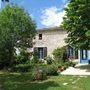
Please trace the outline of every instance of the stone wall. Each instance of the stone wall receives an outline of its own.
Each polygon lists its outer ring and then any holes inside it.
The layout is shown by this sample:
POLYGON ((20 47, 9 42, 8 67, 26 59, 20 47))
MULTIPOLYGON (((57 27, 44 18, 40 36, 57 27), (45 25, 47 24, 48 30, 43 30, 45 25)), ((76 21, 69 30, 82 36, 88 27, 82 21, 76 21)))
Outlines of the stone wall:
POLYGON ((56 49, 56 48, 65 46, 66 44, 64 40, 67 36, 67 35, 66 31, 60 30, 40 30, 37 32, 36 39, 34 40, 35 44, 34 47, 47 47, 47 55, 50 55, 51 56, 54 49, 56 49), (39 40, 39 34, 42 34, 42 40, 39 40))

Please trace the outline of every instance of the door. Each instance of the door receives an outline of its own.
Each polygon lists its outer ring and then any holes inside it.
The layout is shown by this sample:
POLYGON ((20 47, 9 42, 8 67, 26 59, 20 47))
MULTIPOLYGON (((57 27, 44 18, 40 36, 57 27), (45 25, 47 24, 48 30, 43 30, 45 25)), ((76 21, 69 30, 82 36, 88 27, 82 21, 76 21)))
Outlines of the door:
POLYGON ((87 50, 84 49, 80 51, 80 62, 84 64, 84 63, 88 63, 88 55, 87 50))

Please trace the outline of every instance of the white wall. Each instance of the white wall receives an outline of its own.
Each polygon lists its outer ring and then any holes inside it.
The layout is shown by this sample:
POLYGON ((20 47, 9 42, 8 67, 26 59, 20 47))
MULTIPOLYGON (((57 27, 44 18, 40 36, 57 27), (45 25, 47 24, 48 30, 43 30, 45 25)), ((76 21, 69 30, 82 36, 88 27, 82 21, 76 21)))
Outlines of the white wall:
POLYGON ((88 60, 90 60, 90 50, 88 50, 88 60))
POLYGON ((63 40, 67 37, 67 33, 65 31, 61 30, 50 30, 52 31, 48 30, 44 30, 42 31, 38 31, 37 36, 36 34, 36 38, 35 41, 34 39, 35 43, 34 47, 47 47, 47 55, 52 55, 53 50, 59 47, 62 47, 66 45, 65 41, 63 40), (42 40, 39 40, 39 34, 42 34, 42 40))

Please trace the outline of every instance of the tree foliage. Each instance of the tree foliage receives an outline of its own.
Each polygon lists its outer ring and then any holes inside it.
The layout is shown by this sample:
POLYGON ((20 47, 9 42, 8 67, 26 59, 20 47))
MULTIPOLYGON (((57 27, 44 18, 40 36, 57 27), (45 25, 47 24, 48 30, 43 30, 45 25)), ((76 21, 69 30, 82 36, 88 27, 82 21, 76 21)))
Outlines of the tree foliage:
POLYGON ((66 58, 67 60, 67 54, 66 56, 67 50, 66 52, 66 47, 64 46, 65 47, 58 48, 53 51, 53 54, 54 58, 58 63, 62 63, 66 58))
POLYGON ((64 21, 63 21, 62 25, 65 30, 67 30, 68 34, 67 42, 68 44, 77 48, 90 48, 90 0, 70 0, 70 1, 67 7, 65 8, 66 14, 64 17, 64 21))
MULTIPOLYGON (((14 57, 16 49, 14 48, 31 48, 33 44, 33 42, 32 42, 36 32, 36 25, 35 23, 30 16, 23 8, 19 7, 16 5, 8 5, 1 11, 0 12, 0 51, 5 52, 5 55, 9 55, 6 57, 4 57, 7 62, 7 58, 9 61, 9 65, 13 65, 12 64, 14 60, 14 57), (6 50, 2 51, 2 48, 6 50)), ((5 56, 4 55, 0 53, 1 54, 0 56, 0 61, 3 61, 3 58, 1 56, 5 56)))
POLYGON ((20 53, 21 54, 17 55, 16 62, 16 64, 24 64, 28 63, 29 59, 29 54, 26 50, 22 49, 20 49, 20 53))

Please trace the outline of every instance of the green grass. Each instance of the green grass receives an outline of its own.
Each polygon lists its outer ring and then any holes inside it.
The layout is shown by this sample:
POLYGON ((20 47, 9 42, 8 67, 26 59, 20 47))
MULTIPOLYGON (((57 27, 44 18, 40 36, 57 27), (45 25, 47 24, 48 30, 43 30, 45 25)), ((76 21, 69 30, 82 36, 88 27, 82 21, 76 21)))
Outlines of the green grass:
POLYGON ((89 76, 85 77, 75 76, 64 76, 60 75, 58 76, 54 76, 48 77, 48 79, 44 81, 40 82, 37 81, 33 82, 30 81, 30 75, 28 74, 22 74, 16 73, 18 74, 12 73, 13 74, 7 73, 4 73, 0 74, 0 84, 1 84, 3 89, 6 90, 90 90, 90 78, 89 76), (67 85, 63 85, 63 83, 68 83, 67 85), (76 81, 76 83, 71 83, 75 81, 76 81))

